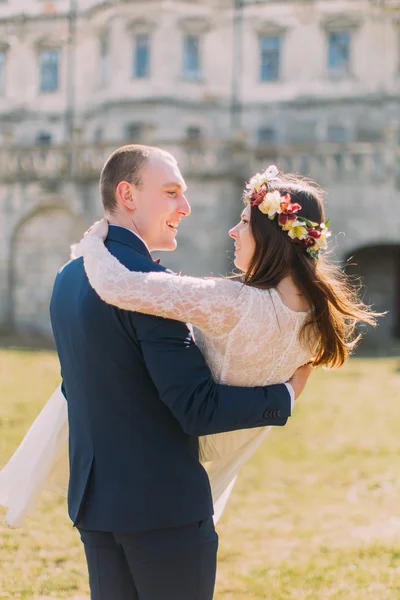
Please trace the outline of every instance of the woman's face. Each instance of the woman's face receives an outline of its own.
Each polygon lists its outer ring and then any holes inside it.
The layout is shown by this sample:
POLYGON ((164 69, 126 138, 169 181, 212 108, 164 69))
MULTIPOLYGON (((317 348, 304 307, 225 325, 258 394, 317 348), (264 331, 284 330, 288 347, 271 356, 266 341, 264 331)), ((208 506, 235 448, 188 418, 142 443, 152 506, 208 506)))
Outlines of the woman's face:
POLYGON ((250 220, 251 210, 249 205, 247 205, 242 212, 240 222, 229 231, 229 235, 235 240, 235 256, 234 263, 237 268, 244 272, 246 272, 255 251, 255 242, 250 229, 250 220))

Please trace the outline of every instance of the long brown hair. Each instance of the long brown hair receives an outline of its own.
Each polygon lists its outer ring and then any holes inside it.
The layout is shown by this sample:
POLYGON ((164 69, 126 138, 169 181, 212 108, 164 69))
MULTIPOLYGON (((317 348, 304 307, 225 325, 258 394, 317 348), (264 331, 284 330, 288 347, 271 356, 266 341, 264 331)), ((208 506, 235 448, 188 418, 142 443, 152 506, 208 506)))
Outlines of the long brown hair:
MULTIPOLYGON (((360 322, 375 326, 378 314, 374 312, 360 300, 357 288, 341 268, 330 262, 321 252, 318 259, 313 259, 304 246, 293 243, 287 233, 279 225, 277 219, 271 220, 255 206, 251 206, 250 228, 255 242, 255 251, 244 277, 245 284, 264 289, 276 288, 284 277, 291 276, 298 289, 306 298, 311 308, 309 317, 306 321, 300 333, 301 339, 306 343, 310 343, 317 338, 318 344, 313 361, 314 366, 323 365, 331 367, 341 366, 362 337, 357 331, 357 326, 360 322)), ((279 178, 269 183, 269 191, 279 190, 282 195, 290 194, 293 202, 300 204, 302 208, 298 214, 316 223, 325 223, 324 192, 315 182, 295 175, 280 174, 279 178)))

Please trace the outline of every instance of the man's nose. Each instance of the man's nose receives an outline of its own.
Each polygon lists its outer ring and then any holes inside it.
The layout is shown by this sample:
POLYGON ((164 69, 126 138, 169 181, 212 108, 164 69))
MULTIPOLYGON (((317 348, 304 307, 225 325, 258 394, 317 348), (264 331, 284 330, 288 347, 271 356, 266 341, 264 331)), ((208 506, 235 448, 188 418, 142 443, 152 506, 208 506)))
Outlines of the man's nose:
POLYGON ((187 199, 184 195, 182 195, 181 200, 178 207, 178 211, 181 216, 189 216, 191 212, 191 208, 189 203, 187 199))

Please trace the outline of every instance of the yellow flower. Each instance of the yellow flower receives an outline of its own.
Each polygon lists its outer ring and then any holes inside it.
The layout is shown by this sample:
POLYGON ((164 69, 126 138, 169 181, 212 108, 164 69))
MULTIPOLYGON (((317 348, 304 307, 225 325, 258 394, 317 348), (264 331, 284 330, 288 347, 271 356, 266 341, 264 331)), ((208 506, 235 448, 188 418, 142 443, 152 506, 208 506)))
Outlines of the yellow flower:
POLYGON ((308 234, 307 227, 304 222, 298 220, 290 222, 292 223, 292 227, 288 230, 288 234, 291 239, 297 239, 302 240, 307 238, 308 234))
POLYGON ((297 222, 296 219, 292 219, 294 220, 287 220, 285 224, 281 225, 282 229, 285 231, 290 231, 297 222))
POLYGON ((263 174, 258 173, 252 177, 246 187, 253 192, 254 190, 258 192, 263 184, 265 183, 265 175, 263 174))
POLYGON ((264 200, 258 207, 260 211, 264 214, 268 214, 269 206, 269 204, 267 200, 264 200))
POLYGON ((315 240, 315 244, 318 248, 319 249, 323 249, 323 250, 327 249, 328 245, 328 239, 331 235, 331 233, 324 225, 320 225, 322 229, 320 238, 319 238, 315 240))
POLYGON ((270 219, 273 219, 277 214, 281 212, 281 201, 282 201, 280 193, 277 191, 267 193, 265 198, 259 206, 260 211, 264 214, 267 214, 270 219))

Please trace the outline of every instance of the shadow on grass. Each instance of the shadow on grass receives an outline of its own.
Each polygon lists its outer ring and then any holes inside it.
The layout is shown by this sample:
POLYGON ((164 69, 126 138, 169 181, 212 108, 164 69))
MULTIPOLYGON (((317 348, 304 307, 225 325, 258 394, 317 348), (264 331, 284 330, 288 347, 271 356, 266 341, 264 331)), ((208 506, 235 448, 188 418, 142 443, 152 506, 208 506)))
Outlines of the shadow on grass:
POLYGON ((41 334, 28 332, 20 333, 14 333, 0 330, 0 348, 11 350, 25 351, 29 352, 33 350, 47 352, 55 349, 54 339, 50 336, 46 336, 41 334))
POLYGON ((400 357, 400 341, 393 338, 384 339, 380 339, 379 342, 365 338, 360 344, 354 353, 353 356, 357 358, 391 358, 400 357))
MULTIPOLYGON (((0 348, 22 351, 44 351, 55 350, 55 345, 52 336, 47 336, 42 334, 29 332, 19 333, 8 332, 0 329, 0 348)), ((393 338, 375 340, 367 337, 360 342, 360 344, 352 356, 356 358, 389 358, 400 357, 400 341, 393 338)), ((400 361, 399 363, 399 371, 400 369, 400 361)))

